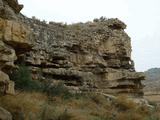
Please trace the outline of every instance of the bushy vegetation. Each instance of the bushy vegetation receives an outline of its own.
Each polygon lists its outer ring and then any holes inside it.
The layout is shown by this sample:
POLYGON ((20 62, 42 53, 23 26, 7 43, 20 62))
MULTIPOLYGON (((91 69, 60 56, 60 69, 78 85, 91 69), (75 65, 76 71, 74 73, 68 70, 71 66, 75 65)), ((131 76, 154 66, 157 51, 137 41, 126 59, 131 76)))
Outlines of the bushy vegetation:
POLYGON ((15 84, 18 91, 23 90, 24 91, 12 96, 8 95, 0 97, 0 105, 9 111, 10 111, 13 116, 14 120, 160 120, 160 107, 155 107, 151 109, 145 106, 140 106, 126 99, 126 96, 121 96, 114 100, 108 100, 105 96, 93 93, 89 93, 85 94, 84 93, 78 94, 71 94, 68 90, 63 83, 58 83, 56 84, 50 81, 40 82, 32 80, 31 74, 28 68, 24 65, 20 65, 19 68, 10 75, 10 78, 15 81, 15 84))
POLYGON ((51 82, 44 82, 43 85, 43 92, 47 94, 49 97, 53 97, 57 96, 61 97, 65 99, 67 99, 73 96, 73 94, 69 92, 69 90, 63 85, 65 84, 61 82, 56 84, 52 84, 51 82))
POLYGON ((58 84, 53 84, 52 81, 46 80, 42 82, 37 80, 32 80, 31 72, 30 71, 28 67, 24 65, 19 65, 19 68, 17 70, 13 71, 12 72, 10 75, 11 81, 12 79, 15 83, 15 85, 16 89, 26 91, 36 91, 46 93, 49 97, 60 96, 64 98, 65 99, 70 98, 72 95, 69 91, 64 85, 62 82, 56 83, 58 84))
POLYGON ((9 78, 15 82, 15 88, 21 90, 33 91, 34 90, 39 90, 41 89, 41 85, 40 82, 33 80, 32 79, 31 73, 28 67, 22 64, 21 66, 20 64, 18 69, 11 72, 9 76, 11 77, 9 78))

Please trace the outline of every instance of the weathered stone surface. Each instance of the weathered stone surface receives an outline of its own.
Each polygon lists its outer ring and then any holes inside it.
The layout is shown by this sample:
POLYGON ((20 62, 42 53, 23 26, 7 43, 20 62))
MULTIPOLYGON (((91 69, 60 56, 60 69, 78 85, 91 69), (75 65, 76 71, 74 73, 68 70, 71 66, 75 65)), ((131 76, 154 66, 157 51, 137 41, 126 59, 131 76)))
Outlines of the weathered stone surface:
POLYGON ((14 82, 10 81, 9 76, 3 72, 1 70, 0 73, 0 86, 1 92, 0 90, 1 94, 7 94, 5 93, 10 94, 14 94, 15 93, 14 88, 14 82))
POLYGON ((16 1, 12 0, 1 0, 0 5, 0 14, 2 14, 0 21, 0 39, 6 44, 10 46, 15 49, 19 61, 21 57, 31 69, 33 75, 33 79, 38 79, 51 80, 55 82, 63 81, 66 86, 70 89, 74 91, 93 91, 102 92, 106 94, 126 94, 134 96, 142 96, 143 94, 141 81, 144 77, 143 73, 136 73, 134 67, 134 63, 131 58, 131 44, 130 37, 126 34, 124 30, 126 26, 123 22, 117 19, 108 19, 101 17, 100 19, 96 19, 92 22, 83 23, 79 23, 71 25, 66 25, 59 23, 50 22, 47 24, 36 19, 31 19, 24 16, 20 14, 18 14, 22 7, 16 1), (6 4, 7 8, 4 8, 4 4, 6 4), (29 50, 32 50, 26 53, 24 53, 29 50), (5 10, 7 14, 4 15, 5 10), (30 45, 29 40, 31 43, 30 45))
POLYGON ((29 41, 30 37, 30 30, 28 27, 18 20, 19 13, 22 8, 22 5, 19 5, 17 1, 18 0, 0 0, 0 78, 0 83, 1 93, 6 94, 6 93, 10 94, 14 94, 14 82, 10 80, 7 74, 5 73, 9 73, 11 69, 15 67, 14 63, 21 54, 26 52, 30 50, 32 46, 31 45, 29 41))
POLYGON ((2 41, 0 39, 0 57, 1 55, 0 60, 0 69, 2 69, 8 67, 6 68, 10 67, 8 68, 14 67, 14 62, 17 58, 16 53, 15 55, 15 50, 11 47, 7 45, 2 41))
POLYGON ((16 0, 6 0, 11 8, 13 8, 16 13, 19 13, 23 7, 23 5, 18 4, 18 1, 16 0))
POLYGON ((0 18, 12 20, 18 20, 16 12, 17 14, 18 10, 17 13, 13 8, 15 7, 11 8, 13 7, 9 7, 11 6, 10 3, 11 2, 15 1, 13 0, 0 0, 0 18))
POLYGON ((0 35, 0 39, 1 39, 7 44, 11 46, 16 50, 17 50, 17 53, 20 49, 21 51, 22 52, 23 52, 27 50, 30 50, 31 48, 31 43, 29 43, 29 28, 28 28, 24 25, 21 23, 15 22, 15 21, 0 19, 0 24, 1 28, 0 35))
POLYGON ((141 80, 145 79, 144 78, 144 74, 135 72, 134 63, 131 59, 131 45, 129 36, 124 32, 126 25, 118 19, 99 19, 94 22, 82 23, 70 25, 65 25, 52 22, 48 24, 39 21, 35 19, 29 19, 21 15, 21 20, 26 24, 31 27, 34 32, 33 45, 33 51, 26 53, 26 63, 31 67, 33 71, 33 75, 35 79, 39 79, 39 71, 43 72, 41 76, 44 79, 49 79, 55 81, 63 81, 69 88, 82 91, 102 91, 108 94, 118 94, 123 93, 135 96, 142 96, 143 94, 141 80))
POLYGON ((0 107, 0 120, 12 120, 12 116, 11 113, 4 109, 5 108, 0 107))
POLYGON ((10 80, 9 79, 8 75, 1 71, 0 70, 0 74, 1 78, 0 76, 0 82, 2 83, 6 83, 10 80))

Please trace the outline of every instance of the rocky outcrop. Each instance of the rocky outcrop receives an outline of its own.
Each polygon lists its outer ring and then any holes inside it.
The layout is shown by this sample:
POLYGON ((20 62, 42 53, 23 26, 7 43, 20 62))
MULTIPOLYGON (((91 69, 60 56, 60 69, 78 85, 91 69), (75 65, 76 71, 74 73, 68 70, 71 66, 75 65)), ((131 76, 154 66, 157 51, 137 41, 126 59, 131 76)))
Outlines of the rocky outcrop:
POLYGON ((4 108, 0 107, 0 120, 12 120, 12 117, 11 113, 10 113, 6 110, 4 108))
POLYGON ((1 71, 0 72, 0 85, 1 91, 0 92, 4 94, 14 94, 15 93, 14 88, 14 82, 10 80, 8 75, 1 71))
POLYGON ((15 60, 17 55, 17 61, 21 61, 23 57, 23 61, 31 68, 32 74, 33 79, 49 80, 54 82, 63 82, 71 91, 78 92, 86 91, 87 92, 92 91, 101 92, 107 94, 125 94, 133 96, 142 96, 143 94, 141 81, 144 77, 143 73, 137 73, 134 68, 134 63, 131 59, 131 45, 129 36, 125 32, 126 25, 118 19, 108 19, 101 17, 100 19, 96 19, 92 22, 83 23, 79 23, 71 25, 66 25, 64 24, 51 22, 48 24, 44 21, 42 22, 36 19, 31 19, 24 16, 20 14, 18 14, 22 7, 14 0, 0 0, 0 12, 1 16, 0 23, 2 30, 0 30, 0 41, 4 44, 5 48, 10 48, 10 53, 7 57, 12 65, 15 60), (15 55, 16 52, 16 56, 13 57, 13 53, 15 55), (12 60, 10 58, 12 54, 12 60))
POLYGON ((1 34, 0 39, 4 40, 2 41, 9 45, 13 47, 16 51, 17 52, 26 52, 26 51, 31 49, 31 43, 29 43, 29 39, 30 33, 29 28, 28 28, 23 24, 22 23, 11 20, 8 20, 0 19, 0 23, 2 31, 1 34))
POLYGON ((7 45, 2 41, 0 41, 0 57, 1 55, 0 62, 0 68, 2 69, 6 68, 10 68, 14 67, 14 61, 17 59, 15 51, 13 48, 7 45))
POLYGON ((33 50, 27 53, 25 57, 25 61, 27 65, 31 67, 34 79, 38 79, 51 80, 55 82, 63 81, 66 86, 73 91, 96 91, 105 93, 110 94, 125 94, 133 96, 143 96, 143 86, 140 81, 144 79, 144 74, 142 73, 135 72, 134 63, 131 59, 131 49, 130 38, 125 32, 126 25, 118 19, 107 19, 103 18, 94 20, 94 22, 82 23, 75 24, 71 25, 66 25, 58 23, 51 22, 47 24, 36 19, 29 19, 21 15, 21 20, 26 24, 31 27, 34 32, 32 41, 34 47, 32 48, 33 50))
POLYGON ((17 61, 17 56, 19 56, 21 54, 26 52, 31 49, 31 45, 29 41, 30 32, 29 28, 22 23, 23 22, 18 21, 18 14, 21 8, 21 5, 18 5, 17 1, 13 0, 0 0, 0 42, 0 78, 0 83, 1 93, 7 93, 14 94, 14 82, 12 82, 9 78, 7 74, 12 68, 16 68, 15 67, 14 63, 16 59, 17 61))
POLYGON ((19 13, 23 7, 23 5, 19 5, 17 0, 6 0, 9 6, 14 9, 15 13, 19 13))

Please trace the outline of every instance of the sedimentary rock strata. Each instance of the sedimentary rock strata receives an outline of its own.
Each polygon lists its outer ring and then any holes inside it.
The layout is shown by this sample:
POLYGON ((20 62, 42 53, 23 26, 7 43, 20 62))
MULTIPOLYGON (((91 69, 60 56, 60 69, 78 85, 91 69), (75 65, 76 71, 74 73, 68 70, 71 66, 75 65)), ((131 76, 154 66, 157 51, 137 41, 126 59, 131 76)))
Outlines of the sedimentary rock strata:
POLYGON ((107 93, 118 94, 123 93, 135 96, 143 94, 141 81, 144 77, 143 73, 135 72, 134 63, 131 59, 131 49, 130 38, 125 32, 126 25, 118 19, 99 19, 93 22, 73 24, 74 25, 67 25, 51 22, 48 24, 35 19, 29 19, 21 15, 21 20, 26 24, 34 31, 33 46, 32 51, 28 52, 25 57, 25 61, 32 69, 34 79, 39 79, 40 77, 45 80, 46 78, 55 82, 63 81, 67 87, 74 91, 97 91, 107 93), (39 74, 41 70, 41 76, 39 74))
POLYGON ((32 46, 31 45, 29 41, 30 32, 29 34, 30 29, 25 26, 22 22, 18 21, 18 16, 20 9, 20 5, 16 1, 8 0, 0 0, 0 86, 1 90, 0 92, 14 94, 14 82, 12 82, 7 74, 11 69, 15 68, 15 64, 14 63, 17 59, 19 55, 20 55, 31 49, 32 46), (19 9, 18 7, 19 5, 19 9))
MULTIPOLYGON (((33 79, 49 80, 54 82, 52 83, 62 82, 72 91, 76 92, 91 91, 95 91, 102 92, 110 94, 126 94, 134 96, 142 96, 143 94, 141 81, 144 77, 143 73, 139 73, 135 71, 134 67, 134 63, 131 59, 131 47, 130 38, 124 30, 127 27, 124 23, 117 19, 106 19, 104 18, 96 19, 92 22, 80 23, 69 25, 59 23, 51 22, 50 21, 48 25, 45 21, 42 22, 34 18, 35 19, 28 18, 18 13, 22 7, 18 3, 13 0, 13 3, 7 0, 5 1, 3 0, 0 4, 3 10, 3 6, 7 3, 8 11, 6 15, 2 14, 1 21, 2 25, 1 26, 3 32, 0 32, 1 40, 5 44, 13 49, 13 54, 16 50, 17 61, 21 61, 23 57, 23 61, 30 67, 32 73, 33 79), (6 18, 7 16, 9 16, 7 21, 6 18)), ((15 59, 11 60, 15 62, 15 59)))

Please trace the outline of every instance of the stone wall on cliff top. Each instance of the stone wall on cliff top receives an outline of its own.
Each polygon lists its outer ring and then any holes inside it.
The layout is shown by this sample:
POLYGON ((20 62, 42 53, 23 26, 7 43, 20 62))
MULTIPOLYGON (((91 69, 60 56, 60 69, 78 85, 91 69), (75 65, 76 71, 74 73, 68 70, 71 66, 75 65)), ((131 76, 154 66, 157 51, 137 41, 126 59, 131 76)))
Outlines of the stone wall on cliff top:
POLYGON ((142 96, 143 94, 141 81, 144 77, 143 73, 135 72, 134 63, 131 59, 131 45, 129 36, 125 32, 126 25, 118 19, 107 19, 103 18, 99 19, 96 19, 92 22, 80 23, 69 25, 59 23, 51 22, 48 24, 40 21, 36 19, 31 19, 24 16, 18 13, 22 6, 16 6, 16 9, 6 0, 5 1, 9 6, 11 13, 5 14, 4 19, 8 16, 7 18, 14 20, 23 25, 26 30, 25 35, 21 35, 18 45, 15 44, 17 40, 14 40, 14 42, 8 42, 8 39, 5 43, 13 47, 16 52, 17 58, 17 62, 23 59, 25 63, 29 66, 32 72, 33 79, 50 80, 54 82, 52 83, 62 82, 72 91, 76 92, 87 91, 87 92, 91 91, 102 92, 110 94, 120 94, 122 93, 134 96, 142 96), (20 53, 17 51, 24 51, 21 49, 32 50, 26 53, 26 51, 20 53), (19 48, 20 45, 25 46, 19 48), (12 12, 15 11, 14 14, 12 12))

